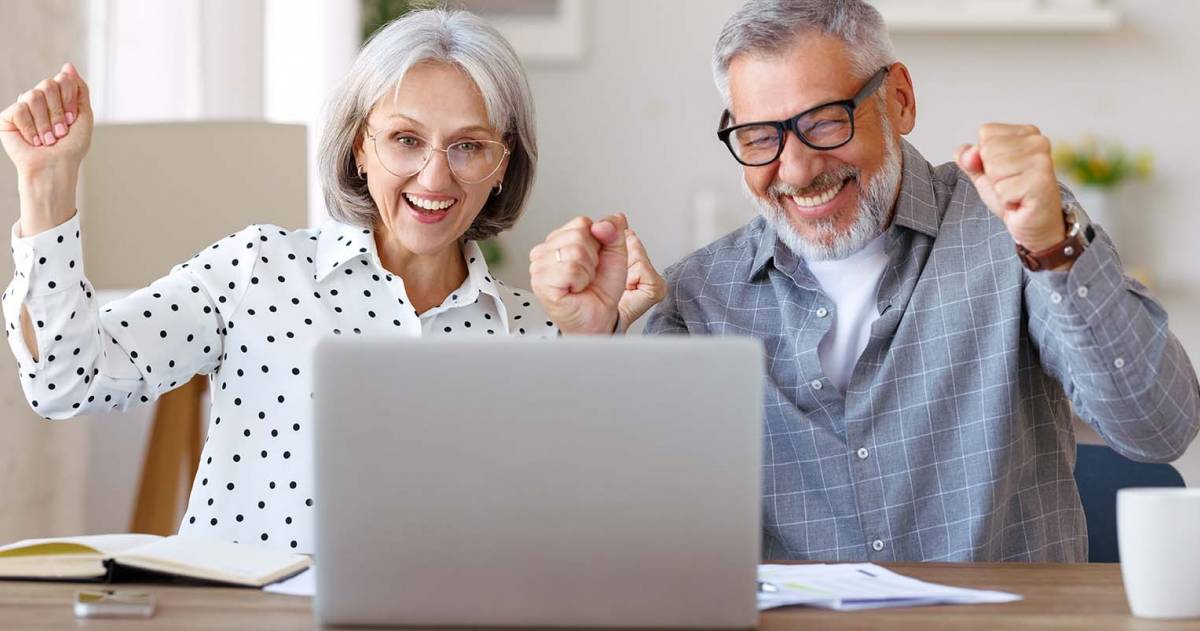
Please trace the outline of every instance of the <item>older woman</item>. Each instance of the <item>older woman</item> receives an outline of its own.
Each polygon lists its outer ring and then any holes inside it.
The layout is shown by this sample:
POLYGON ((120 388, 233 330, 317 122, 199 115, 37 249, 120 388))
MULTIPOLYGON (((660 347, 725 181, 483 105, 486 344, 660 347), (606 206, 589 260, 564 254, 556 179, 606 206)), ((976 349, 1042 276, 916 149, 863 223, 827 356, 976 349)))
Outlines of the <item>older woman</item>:
MULTIPOLYGON (((321 335, 555 337, 559 332, 527 292, 508 288, 491 274, 475 242, 513 226, 531 188, 536 160, 531 98, 524 73, 511 47, 495 30, 470 13, 435 10, 414 13, 385 27, 365 46, 331 107, 320 150, 322 179, 331 220, 319 229, 292 231, 257 224, 219 241, 150 286, 100 309, 85 275, 74 197, 78 168, 88 149, 93 121, 85 82, 69 64, 0 114, 0 137, 20 176, 21 215, 12 238, 17 273, 3 300, 9 341, 19 363, 22 386, 33 408, 44 417, 57 419, 148 402, 199 373, 211 375, 212 421, 180 532, 304 551, 313 549, 313 482, 309 452, 311 347, 321 335)), ((607 244, 629 245, 629 267, 652 269, 632 232, 621 238, 624 217, 614 217, 594 228, 607 244)), ((630 296, 661 293, 661 280, 655 274, 630 275, 630 296)))

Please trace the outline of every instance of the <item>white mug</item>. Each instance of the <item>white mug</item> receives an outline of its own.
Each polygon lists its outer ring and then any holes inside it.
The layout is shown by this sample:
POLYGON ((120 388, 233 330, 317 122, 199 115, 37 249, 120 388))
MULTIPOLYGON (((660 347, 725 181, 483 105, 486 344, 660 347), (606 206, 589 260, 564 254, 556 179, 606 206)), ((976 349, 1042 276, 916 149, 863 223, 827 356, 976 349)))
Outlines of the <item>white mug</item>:
POLYGON ((1133 614, 1143 618, 1200 618, 1200 488, 1128 488, 1119 490, 1117 496, 1117 517, 1119 552, 1126 594, 1133 614))

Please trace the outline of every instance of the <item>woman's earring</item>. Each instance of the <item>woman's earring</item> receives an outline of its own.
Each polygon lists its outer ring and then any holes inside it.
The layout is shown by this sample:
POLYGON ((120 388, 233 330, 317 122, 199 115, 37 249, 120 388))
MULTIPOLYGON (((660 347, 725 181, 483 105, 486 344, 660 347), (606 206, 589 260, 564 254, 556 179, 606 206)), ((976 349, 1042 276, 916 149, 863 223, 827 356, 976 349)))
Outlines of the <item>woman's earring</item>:
POLYGON ((365 168, 360 164, 358 165, 357 166, 357 171, 360 178, 361 179, 366 179, 366 175, 365 168))
POLYGON ((492 191, 492 196, 498 196, 502 193, 503 189, 503 182, 500 182, 492 191))

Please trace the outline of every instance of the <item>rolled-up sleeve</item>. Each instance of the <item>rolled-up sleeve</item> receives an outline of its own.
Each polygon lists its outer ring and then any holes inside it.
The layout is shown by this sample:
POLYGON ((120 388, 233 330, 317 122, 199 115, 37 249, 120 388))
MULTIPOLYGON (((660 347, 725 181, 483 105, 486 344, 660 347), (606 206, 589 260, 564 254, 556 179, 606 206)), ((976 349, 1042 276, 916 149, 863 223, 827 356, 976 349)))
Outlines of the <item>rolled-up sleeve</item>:
POLYGON ((2 300, 8 340, 18 363, 22 388, 33 409, 45 418, 60 419, 84 413, 119 409, 153 400, 199 373, 209 373, 219 365, 226 322, 250 279, 258 245, 258 228, 253 226, 220 241, 145 288, 101 308, 84 271, 78 216, 57 227, 23 239, 13 227, 12 248, 16 272, 2 300), (20 323, 21 307, 27 308, 37 344, 37 359, 26 345, 20 323), (237 249, 237 256, 217 256, 216 251, 237 249))
POLYGON ((1025 295, 1030 315, 1030 333, 1048 370, 1059 378, 1071 398, 1077 414, 1096 429, 1111 447, 1127 457, 1142 461, 1169 461, 1181 456, 1200 429, 1200 387, 1193 367, 1179 341, 1169 330, 1166 312, 1141 284, 1125 275, 1112 243, 1099 228, 1095 239, 1068 272, 1027 272, 1025 295))

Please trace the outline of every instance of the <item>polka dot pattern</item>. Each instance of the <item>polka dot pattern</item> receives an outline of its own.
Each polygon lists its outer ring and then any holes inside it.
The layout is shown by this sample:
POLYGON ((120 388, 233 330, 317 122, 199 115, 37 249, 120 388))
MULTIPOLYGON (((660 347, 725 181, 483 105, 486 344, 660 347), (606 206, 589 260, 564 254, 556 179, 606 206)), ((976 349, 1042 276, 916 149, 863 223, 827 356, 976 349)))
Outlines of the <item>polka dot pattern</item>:
POLYGON ((311 449, 311 348, 324 336, 501 336, 556 337, 558 332, 528 291, 510 289, 491 275, 475 242, 462 244, 469 277, 441 305, 418 315, 411 306, 402 279, 381 268, 371 231, 331 221, 318 229, 291 231, 268 225, 254 225, 218 241, 147 287, 101 308, 83 272, 78 217, 25 240, 12 235, 15 277, 3 297, 6 333, 19 365, 22 387, 34 410, 50 420, 124 408, 151 401, 200 373, 209 375, 212 404, 208 433, 180 532, 303 552, 312 552, 314 513, 311 449), (41 356, 34 362, 18 328, 22 302, 28 308, 37 336, 41 356))

